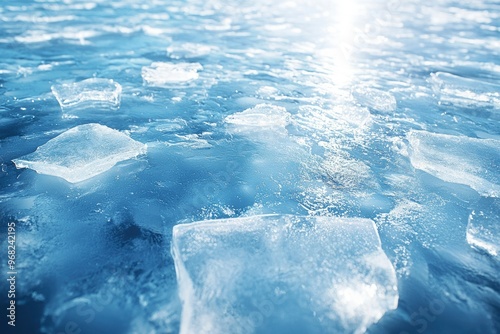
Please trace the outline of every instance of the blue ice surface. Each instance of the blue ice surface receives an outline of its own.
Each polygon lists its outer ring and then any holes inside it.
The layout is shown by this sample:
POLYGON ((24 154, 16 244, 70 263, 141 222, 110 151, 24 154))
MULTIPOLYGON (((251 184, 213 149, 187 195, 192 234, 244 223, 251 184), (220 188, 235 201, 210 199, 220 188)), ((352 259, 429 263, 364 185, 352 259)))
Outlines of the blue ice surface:
MULTIPOLYGON (((1 315, 1 333, 179 333, 183 306, 179 300, 176 274, 171 252, 173 226, 198 221, 268 214, 357 218, 368 218, 375 222, 382 248, 397 274, 398 305, 366 330, 370 333, 496 333, 500 331, 499 196, 500 150, 500 4, 493 0, 462 2, 447 0, 427 1, 305 0, 283 1, 158 0, 152 1, 76 1, 2 1, 0 5, 0 233, 2 278, 7 272, 7 223, 16 222, 17 309, 16 328, 8 327, 5 315, 1 315), (148 146, 147 154, 120 162, 111 169, 85 181, 72 184, 59 177, 16 168, 12 160, 25 156, 70 128, 94 122, 119 131, 148 146), (60 106, 50 87, 81 82, 92 77, 112 80, 122 86, 119 108, 109 108, 86 95, 86 107, 70 113, 60 106), (246 111, 262 104, 276 107, 256 108, 279 114, 245 119, 246 111)), ((5 311, 7 284, 3 278, 0 284, 1 306, 5 311)), ((303 322, 294 329, 302 333, 315 332, 303 322)), ((256 328, 257 333, 270 332, 269 328, 256 328)), ((317 320, 327 315, 314 313, 317 320)))

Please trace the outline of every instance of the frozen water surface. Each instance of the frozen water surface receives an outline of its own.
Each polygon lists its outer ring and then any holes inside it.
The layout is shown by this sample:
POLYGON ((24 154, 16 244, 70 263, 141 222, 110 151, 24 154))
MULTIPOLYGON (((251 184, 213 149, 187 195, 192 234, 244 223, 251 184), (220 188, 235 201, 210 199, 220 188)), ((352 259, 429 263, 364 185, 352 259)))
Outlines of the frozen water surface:
POLYGON ((181 321, 181 333, 225 333, 229 327, 232 333, 272 333, 281 332, 336 333, 340 332, 363 333, 370 324, 380 319, 386 311, 396 309, 398 298, 396 277, 392 265, 381 248, 379 237, 373 221, 366 219, 346 219, 319 217, 275 216, 271 215, 240 218, 175 225, 173 233, 172 251, 175 261, 183 310, 181 321))
MULTIPOLYGON (((0 320, 0 333, 149 333, 196 333, 210 326, 222 333, 248 332, 282 334, 286 333, 365 332, 369 334, 458 333, 500 333, 500 264, 498 256, 500 177, 500 50, 500 3, 493 0, 462 1, 304 0, 282 1, 161 0, 147 1, 24 0, 0 2, 0 270, 7 274, 8 224, 16 224, 16 328, 0 320), (171 252, 173 239, 179 247, 175 264, 171 252), (174 265, 187 268, 178 282, 174 265), (192 262, 183 260, 190 248, 193 252, 192 262)), ((0 281, 0 308, 8 308, 8 283, 3 277, 0 281)))
POLYGON ((30 168, 42 174, 54 175, 73 183, 80 182, 95 176, 108 170, 117 163, 137 156, 146 152, 146 146, 132 139, 121 132, 99 124, 85 124, 71 129, 50 140, 32 153, 14 160, 17 168, 30 168))

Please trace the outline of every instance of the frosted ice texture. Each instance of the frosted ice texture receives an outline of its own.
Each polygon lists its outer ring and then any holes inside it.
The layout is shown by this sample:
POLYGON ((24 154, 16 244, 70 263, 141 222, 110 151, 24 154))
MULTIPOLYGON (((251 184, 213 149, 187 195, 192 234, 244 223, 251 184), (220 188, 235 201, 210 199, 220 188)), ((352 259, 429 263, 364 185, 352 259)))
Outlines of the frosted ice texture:
POLYGON ((122 89, 121 85, 111 79, 97 78, 92 78, 77 82, 54 85, 51 88, 52 92, 63 110, 68 109, 107 108, 114 109, 118 109, 120 105, 122 89))
POLYGON ((482 206, 472 212, 469 218, 467 229, 466 240, 472 246, 483 250, 496 257, 500 251, 500 199, 496 198, 484 198, 481 202, 482 206))
POLYGON ((46 174, 61 177, 69 182, 74 183, 86 180, 110 169, 118 162, 132 158, 146 152, 146 145, 138 142, 118 131, 99 124, 92 123, 78 126, 71 129, 50 140, 32 153, 17 159, 13 160, 17 168, 30 168, 41 174, 46 174))
POLYGON ((176 63, 154 62, 149 66, 142 67, 142 77, 146 85, 160 87, 171 87, 180 84, 184 84, 193 80, 198 79, 199 75, 198 72, 204 68, 198 63, 176 63))
POLYGON ((447 182, 467 185, 481 194, 485 196, 500 197, 500 176, 498 172, 500 168, 500 141, 492 139, 479 139, 467 137, 433 133, 425 131, 410 131, 407 136, 410 147, 409 154, 410 160, 413 167, 424 171, 447 182))
POLYGON ((183 308, 181 322, 181 333, 267 333, 363 333, 370 324, 379 320, 385 312, 396 308, 398 295, 395 271, 382 249, 378 233, 372 220, 358 218, 304 217, 285 215, 265 215, 182 224, 174 226, 172 247, 183 308))

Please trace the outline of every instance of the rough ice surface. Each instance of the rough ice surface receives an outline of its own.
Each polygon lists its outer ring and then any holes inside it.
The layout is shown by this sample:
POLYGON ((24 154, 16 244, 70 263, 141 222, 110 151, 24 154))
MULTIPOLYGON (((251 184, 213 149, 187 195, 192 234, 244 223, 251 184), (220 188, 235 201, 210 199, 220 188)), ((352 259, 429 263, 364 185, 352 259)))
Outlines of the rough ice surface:
POLYGON ((485 198, 480 201, 481 206, 472 212, 468 221, 466 238, 468 243, 472 246, 483 250, 494 256, 498 256, 500 252, 500 198, 485 198))
POLYGON ((210 221, 204 221, 174 226, 172 246, 182 303, 181 333, 227 333, 229 329, 234 334, 253 333, 362 333, 373 323, 377 321, 389 310, 396 309, 398 298, 397 283, 394 269, 382 249, 376 227, 370 219, 348 218, 306 217, 286 215, 266 215, 210 221))
POLYGON ((120 84, 111 79, 97 78, 89 78, 79 82, 59 84, 51 87, 52 92, 63 110, 68 109, 79 109, 102 108, 118 109, 120 106, 122 88, 120 84))
POLYGON ((189 82, 198 79, 199 75, 198 72, 204 68, 198 63, 178 63, 154 62, 149 66, 142 67, 142 77, 146 85, 160 87, 169 87, 189 82))
POLYGON ((381 112, 391 112, 397 109, 397 103, 395 97, 389 92, 383 91, 378 89, 361 86, 356 86, 352 91, 352 95, 357 101, 357 102, 366 107, 368 107, 381 112))
POLYGON ((409 144, 409 157, 413 167, 424 171, 447 182, 462 184, 469 186, 484 196, 500 197, 500 176, 498 172, 500 168, 500 141, 493 139, 481 139, 451 135, 412 130, 408 133, 407 137, 409 144))
POLYGON ((435 93, 438 95, 441 101, 466 107, 470 107, 485 106, 500 109, 500 85, 489 82, 485 80, 462 77, 453 74, 441 72, 432 73, 429 80, 435 93))
POLYGON ((224 122, 232 126, 235 131, 240 132, 256 132, 273 130, 284 131, 286 126, 290 123, 291 116, 284 107, 268 104, 259 104, 254 107, 244 110, 245 111, 235 113, 226 117, 224 122))
POLYGON ((118 131, 102 125, 93 123, 78 126, 68 130, 39 147, 35 152, 13 160, 17 168, 30 168, 41 174, 46 174, 60 177, 72 183, 80 182, 100 174, 110 169, 117 163, 137 156, 146 152, 146 146, 132 139, 126 135, 118 131))

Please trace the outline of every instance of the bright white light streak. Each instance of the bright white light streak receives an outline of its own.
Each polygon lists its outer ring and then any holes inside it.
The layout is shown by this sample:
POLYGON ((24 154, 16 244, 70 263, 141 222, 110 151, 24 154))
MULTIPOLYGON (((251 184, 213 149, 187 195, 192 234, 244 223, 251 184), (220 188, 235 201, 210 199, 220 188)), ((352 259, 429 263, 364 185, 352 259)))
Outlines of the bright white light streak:
POLYGON ((330 35, 332 44, 329 50, 333 59, 332 66, 332 83, 338 86, 348 85, 352 80, 354 76, 353 61, 356 33, 359 30, 357 26, 357 19, 359 12, 359 6, 356 0, 335 0, 331 5, 330 17, 328 19, 330 25, 327 31, 330 35))

